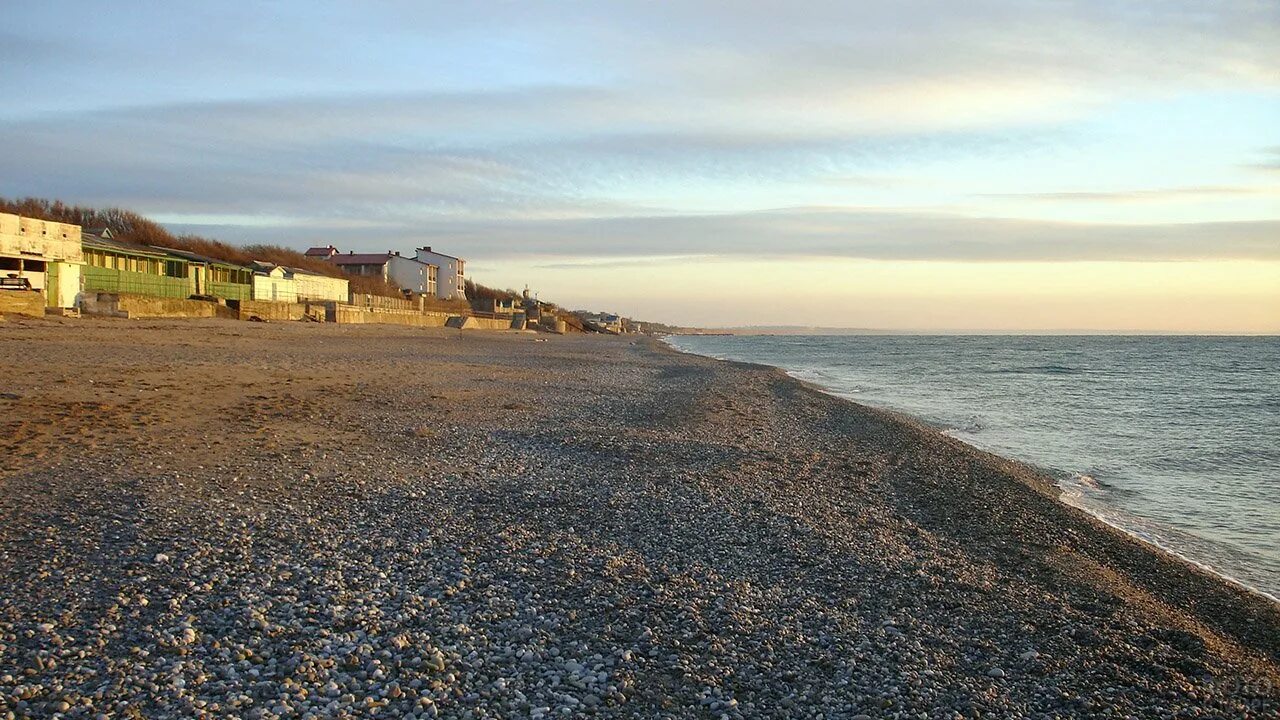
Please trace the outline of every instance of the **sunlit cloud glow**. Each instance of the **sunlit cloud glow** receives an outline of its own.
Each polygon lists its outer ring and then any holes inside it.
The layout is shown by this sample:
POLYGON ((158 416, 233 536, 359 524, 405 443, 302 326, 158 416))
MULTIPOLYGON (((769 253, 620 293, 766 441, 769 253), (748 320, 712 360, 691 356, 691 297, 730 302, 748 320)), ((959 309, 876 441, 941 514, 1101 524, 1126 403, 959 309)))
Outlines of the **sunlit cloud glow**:
MULTIPOLYGON (((637 0, 561 5, 410 2, 237 5, 144 2, 110 15, 88 2, 27 3, 8 10, 6 27, 63 27, 50 35, 0 30, 0 92, 0 194, 130 207, 175 227, 239 242, 328 243, 356 251, 433 244, 464 254, 501 284, 545 283, 544 295, 579 298, 623 312, 660 312, 674 322, 708 319, 690 287, 723 285, 727 307, 716 322, 757 312, 743 262, 769 262, 768 277, 808 272, 816 260, 911 264, 992 280, 991 306, 1018 307, 1027 285, 1009 270, 1109 262, 1147 268, 1131 277, 1167 277, 1166 262, 1190 271, 1178 282, 1225 326, 1280 327, 1280 282, 1251 314, 1230 305, 1233 287, 1212 263, 1270 266, 1280 257, 1280 146, 1280 4, 1249 0, 1212 3, 841 2, 836 0, 654 3, 637 0)), ((906 272, 876 305, 883 321, 919 326, 908 309, 966 280, 906 272)), ((971 317, 929 316, 942 325, 996 322, 974 304, 971 317)), ((1059 326, 1075 314, 1064 304, 1026 321, 1059 326)), ((833 298, 849 292, 832 278, 814 286, 833 298)), ((774 304, 794 311, 808 303, 782 296, 774 304)), ((1081 307, 1098 298, 1078 284, 1081 307)), ((1110 291, 1124 296, 1123 272, 1110 291)))

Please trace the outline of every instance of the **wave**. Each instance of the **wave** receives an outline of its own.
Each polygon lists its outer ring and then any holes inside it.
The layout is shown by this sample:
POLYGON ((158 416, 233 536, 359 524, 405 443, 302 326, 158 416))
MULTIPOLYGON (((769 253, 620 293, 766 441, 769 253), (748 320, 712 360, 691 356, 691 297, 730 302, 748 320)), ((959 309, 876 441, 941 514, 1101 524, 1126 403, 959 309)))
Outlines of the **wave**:
POLYGON ((1053 375, 1069 375, 1084 374, 1084 369, 1063 365, 1048 364, 1046 365, 986 369, 979 371, 984 374, 1030 374, 1053 375))
MULTIPOLYGON (((1151 380, 1154 371, 1147 355, 1122 354, 1105 362, 1075 361, 1108 350, 1109 345, 1086 350, 1040 349, 1041 357, 1001 358, 982 347, 966 352, 964 343, 952 343, 943 354, 930 346, 897 358, 905 349, 896 345, 871 347, 862 339, 835 346, 828 340, 820 357, 806 349, 793 352, 764 341, 728 343, 681 342, 679 349, 697 354, 727 356, 779 365, 792 377, 815 384, 830 394, 911 415, 942 432, 981 449, 1028 462, 1054 479, 1062 501, 1133 537, 1274 600, 1280 588, 1267 573, 1275 554, 1248 537, 1233 544, 1212 540, 1216 526, 1234 530, 1242 518, 1191 509, 1177 521, 1155 519, 1169 503, 1161 493, 1185 491, 1150 476, 1164 468, 1219 477, 1235 457, 1217 457, 1232 448, 1201 447, 1191 454, 1162 439, 1167 421, 1178 427, 1187 418, 1153 412, 1134 426, 1133 402, 1163 397, 1168 388, 1151 380), (1124 380, 1125 394, 1118 398, 1080 392, 1084 383, 1114 375, 1124 380), (1078 439, 1088 437, 1093 431, 1102 447, 1096 450, 1078 439), (1143 456, 1164 458, 1159 468, 1142 462, 1143 456), (1096 421, 1087 414, 1098 407, 1104 411, 1096 421), (1213 467, 1189 466, 1210 459, 1213 467), (1084 376, 1077 381, 1056 376, 1084 376), (1069 436, 1077 442, 1064 442, 1060 436, 1069 436)), ((1273 401, 1254 384, 1251 410, 1273 401)), ((1204 392, 1204 378, 1184 374, 1181 380, 1204 392)), ((1255 449, 1241 468, 1267 460, 1255 449)), ((1242 415, 1246 406, 1233 401, 1232 411, 1242 415)), ((1268 507, 1259 501, 1245 507, 1268 507)), ((1221 396, 1207 396, 1222 405, 1221 396)))
POLYGON ((957 437, 965 435, 975 435, 984 431, 985 427, 985 419, 976 415, 969 418, 964 423, 956 425, 947 425, 942 427, 941 431, 949 435, 957 437))
POLYGON ((1105 485, 1089 475, 1072 474, 1059 480, 1059 501, 1085 512, 1107 525, 1145 544, 1152 546, 1189 564, 1213 574, 1238 587, 1280 603, 1280 596, 1249 582, 1239 579, 1222 568, 1209 563, 1203 558, 1218 556, 1224 551, 1220 548, 1209 548, 1213 543, 1202 538, 1132 514, 1099 500, 1094 496, 1106 490, 1105 485))

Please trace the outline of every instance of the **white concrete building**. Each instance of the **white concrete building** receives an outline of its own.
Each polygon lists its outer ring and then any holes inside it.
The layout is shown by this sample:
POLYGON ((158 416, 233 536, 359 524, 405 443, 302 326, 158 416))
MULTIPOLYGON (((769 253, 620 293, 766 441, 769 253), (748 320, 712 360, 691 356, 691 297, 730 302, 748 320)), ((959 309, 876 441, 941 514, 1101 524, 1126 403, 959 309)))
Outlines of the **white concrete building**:
POLYGON ((298 301, 333 301, 345 303, 350 300, 349 281, 344 278, 338 278, 312 273, 301 269, 285 267, 286 276, 295 282, 298 301))
POLYGON ((438 266, 437 283, 437 297, 441 299, 466 299, 465 290, 465 276, 464 271, 465 261, 456 257, 433 251, 430 246, 416 249, 416 257, 419 261, 438 266))
POLYGON ((278 266, 265 266, 257 263, 261 269, 255 271, 252 281, 252 299, 257 300, 280 302, 296 302, 296 284, 293 279, 286 277, 285 268, 278 266))
POLYGON ((253 299, 280 302, 333 301, 345 303, 350 300, 348 279, 321 275, 300 269, 263 263, 254 263, 258 268, 253 277, 253 299))
POLYGON ((339 265, 348 275, 356 275, 382 277, 386 281, 404 290, 423 295, 433 296, 437 294, 438 269, 436 265, 416 259, 402 256, 397 252, 385 253, 352 253, 331 255, 326 261, 339 265))
POLYGON ((81 269, 84 263, 81 241, 81 229, 78 225, 33 219, 0 212, 0 277, 14 276, 27 279, 33 289, 40 291, 45 296, 47 307, 74 308, 81 288, 81 269))

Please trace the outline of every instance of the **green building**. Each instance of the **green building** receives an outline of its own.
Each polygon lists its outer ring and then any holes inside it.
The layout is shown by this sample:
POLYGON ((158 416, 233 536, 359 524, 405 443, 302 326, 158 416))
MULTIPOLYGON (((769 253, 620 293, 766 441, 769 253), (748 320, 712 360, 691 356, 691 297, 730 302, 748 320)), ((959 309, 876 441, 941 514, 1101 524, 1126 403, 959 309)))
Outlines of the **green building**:
POLYGON ((253 268, 242 266, 184 250, 156 247, 155 250, 164 252, 173 257, 184 260, 195 270, 192 274, 194 285, 192 294, 211 296, 226 300, 252 300, 253 268))
POLYGON ((83 287, 85 291, 129 293, 161 297, 186 298, 194 293, 198 269, 185 259, 173 256, 159 250, 117 241, 108 236, 104 237, 87 234, 82 235, 83 256, 85 264, 82 269, 83 287))
POLYGON ((82 234, 82 243, 85 266, 83 272, 83 290, 88 291, 129 293, 156 297, 187 298, 195 295, 210 296, 226 300, 249 300, 252 296, 253 269, 183 250, 138 245, 117 241, 108 232, 102 235, 82 234))

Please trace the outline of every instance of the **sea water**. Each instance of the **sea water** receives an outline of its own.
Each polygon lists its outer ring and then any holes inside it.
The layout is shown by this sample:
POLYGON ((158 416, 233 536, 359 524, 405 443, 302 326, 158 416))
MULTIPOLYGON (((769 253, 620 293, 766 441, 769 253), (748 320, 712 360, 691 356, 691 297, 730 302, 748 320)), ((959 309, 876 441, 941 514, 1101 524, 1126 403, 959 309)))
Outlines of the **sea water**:
POLYGON ((1062 499, 1146 541, 1274 598, 1280 597, 1280 337, 815 335, 811 336, 675 336, 668 340, 678 349, 709 356, 777 366, 832 393, 869 405, 905 412, 977 447, 1033 464, 1054 477, 1062 490, 1062 499))

